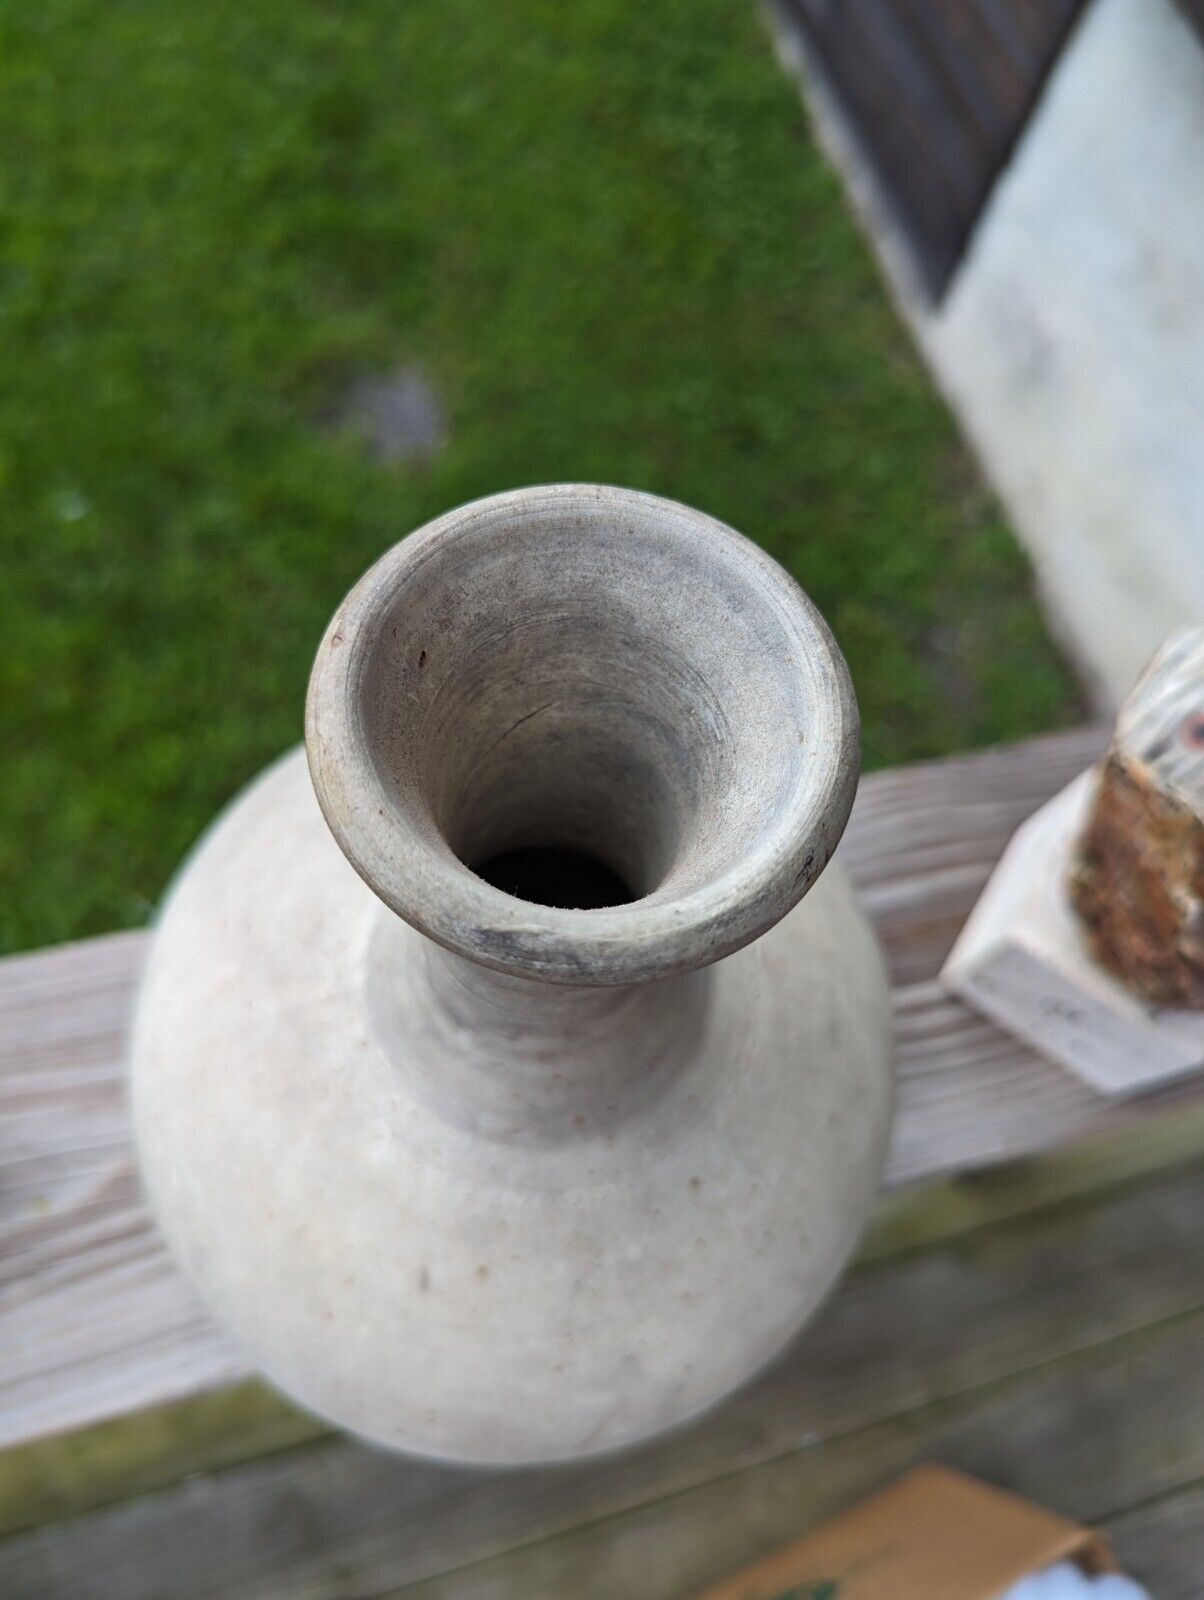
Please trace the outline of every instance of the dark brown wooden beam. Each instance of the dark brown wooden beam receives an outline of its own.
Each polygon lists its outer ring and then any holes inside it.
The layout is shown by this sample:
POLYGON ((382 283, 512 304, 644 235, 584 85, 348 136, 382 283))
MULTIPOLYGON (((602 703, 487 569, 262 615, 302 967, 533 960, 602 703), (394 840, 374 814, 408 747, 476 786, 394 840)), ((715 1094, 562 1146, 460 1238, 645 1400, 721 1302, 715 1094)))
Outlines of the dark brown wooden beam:
MULTIPOLYGON (((782 11, 797 26, 828 79, 912 247, 923 278, 934 296, 940 295, 954 271, 992 187, 1008 160, 1085 0, 779 0, 782 11)), ((1192 0, 1195 9, 1204 17, 1204 0, 1192 0)))

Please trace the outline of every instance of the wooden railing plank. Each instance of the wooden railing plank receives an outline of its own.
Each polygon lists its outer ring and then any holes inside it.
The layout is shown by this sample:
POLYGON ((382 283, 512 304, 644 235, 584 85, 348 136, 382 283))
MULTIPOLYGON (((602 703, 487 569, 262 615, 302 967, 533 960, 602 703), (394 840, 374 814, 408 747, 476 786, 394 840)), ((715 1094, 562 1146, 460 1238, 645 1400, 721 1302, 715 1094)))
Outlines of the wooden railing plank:
POLYGON ((1200 1600, 1204 1593, 1204 1483, 1198 1483, 1184 1490, 1156 1497, 1141 1506, 1105 1520, 1103 1530, 1124 1557, 1129 1571, 1156 1600, 1200 1600))
MULTIPOLYGON (((0 1447, 10 1447, 229 1386, 248 1376, 246 1360, 210 1323, 167 1257, 138 1198, 124 1096, 125 1030, 146 938, 142 934, 125 934, 0 962, 0 1358, 0 1447)), ((898 1183, 1021 1157, 1079 1136, 1137 1126, 1170 1102, 1167 1096, 1130 1107, 1110 1106, 942 993, 931 980, 952 936, 1014 826, 1101 751, 1104 735, 1088 729, 980 754, 872 775, 865 780, 841 856, 878 925, 894 971, 907 979, 897 991, 900 1095, 888 1180, 898 1183)), ((1200 1093, 1195 1083, 1180 1090, 1176 1105, 1200 1093)))
MULTIPOLYGON (((712 1481, 696 1489, 442 1575, 387 1591, 398 1600, 495 1600, 512 1595, 573 1595, 576 1600, 682 1600, 924 1460, 938 1459, 1088 1523, 1108 1518, 1116 1506, 1155 1493, 1167 1494, 1204 1470, 1204 1373, 1196 1357, 1204 1331, 1204 1315, 1195 1315, 1022 1374, 998 1384, 847 1435, 820 1449, 804 1448, 765 1465, 712 1481)), ((1132 1552, 1139 1571, 1156 1567, 1180 1528, 1151 1530, 1148 1544, 1132 1552)), ((321 1589, 262 1586, 247 1591, 263 1598, 317 1600, 321 1589)), ((1119 1519, 1112 1529, 1121 1561, 1129 1558, 1127 1530, 1119 1519)), ((1179 1597, 1200 1595, 1198 1574, 1179 1597)), ((1174 1591, 1156 1589, 1157 1600, 1174 1600, 1174 1591)))
POLYGON ((1204 1159, 1170 1177, 994 1227, 854 1272, 797 1345, 758 1382, 702 1421, 639 1450, 580 1466, 510 1474, 465 1472, 386 1456, 334 1438, 0 1544, 0 1592, 45 1597, 199 1600, 393 1593, 415 1583, 424 1597, 538 1594, 591 1597, 676 1595, 787 1536, 924 1455, 937 1455, 1089 1519, 1191 1482, 1204 1468, 1204 1371, 1197 1358, 1204 1327, 1204 1259, 1197 1247, 1198 1218, 1204 1201, 1204 1159))

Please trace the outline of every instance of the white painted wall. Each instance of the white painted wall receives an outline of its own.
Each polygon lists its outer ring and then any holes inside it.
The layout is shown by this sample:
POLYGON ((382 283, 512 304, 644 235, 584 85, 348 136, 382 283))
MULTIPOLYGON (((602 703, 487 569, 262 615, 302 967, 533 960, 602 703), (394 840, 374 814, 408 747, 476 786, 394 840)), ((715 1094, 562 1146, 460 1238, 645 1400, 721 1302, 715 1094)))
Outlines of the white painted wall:
POLYGON ((870 228, 899 304, 1032 557, 1055 628, 1106 699, 1119 701, 1160 639, 1177 624, 1204 620, 1204 46, 1171 0, 1095 0, 1070 39, 1007 171, 997 184, 959 271, 935 312, 918 293, 896 233, 822 84, 807 70, 808 95, 826 142, 850 182, 855 204, 870 228))

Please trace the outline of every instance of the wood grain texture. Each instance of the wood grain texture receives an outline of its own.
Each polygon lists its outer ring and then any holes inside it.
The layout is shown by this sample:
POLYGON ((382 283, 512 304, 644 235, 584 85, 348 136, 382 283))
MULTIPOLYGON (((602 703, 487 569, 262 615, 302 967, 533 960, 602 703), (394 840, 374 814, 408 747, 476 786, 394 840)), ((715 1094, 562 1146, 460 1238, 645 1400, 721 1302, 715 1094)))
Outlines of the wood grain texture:
POLYGON ((245 1374, 245 1363, 212 1326, 187 1285, 170 1266, 139 1196, 124 1089, 123 1059, 134 988, 146 947, 146 935, 131 932, 0 962, 0 1402, 0 1447, 233 1382, 245 1374))
POLYGON ((938 296, 950 278, 994 182, 1010 156, 1084 0, 819 0, 779 0, 779 10, 799 29, 808 48, 842 104, 854 132, 912 246, 919 267, 931 291, 938 296))
MULTIPOLYGON (((1204 1317, 1196 1315, 1019 1375, 1004 1382, 846 1435, 820 1450, 806 1447, 751 1470, 713 1480, 697 1489, 415 1584, 376 1591, 417 1600, 505 1600, 514 1595, 571 1595, 577 1600, 613 1600, 637 1594, 644 1600, 681 1600, 920 1462, 935 1458, 1086 1522, 1106 1520, 1116 1507, 1144 1495, 1167 1495, 1179 1476, 1204 1470, 1200 1424, 1204 1387, 1193 1351, 1204 1332, 1204 1317), (1144 1411, 1140 1429, 1132 1420, 1144 1411)), ((1140 1574, 1166 1562, 1167 1539, 1154 1532, 1146 1548, 1129 1553, 1124 1525, 1113 1526, 1118 1556, 1140 1574)), ((1197 1586, 1155 1591, 1160 1600, 1201 1593, 1197 1586)), ((249 1591, 258 1594, 317 1593, 282 1589, 249 1591)))
POLYGON ((1197 1247, 1204 1161, 1170 1176, 1013 1221, 855 1271, 794 1349, 757 1383, 694 1426, 638 1451, 572 1468, 493 1474, 452 1470, 375 1454, 348 1441, 332 1439, 13 1538, 0 1546, 0 1592, 52 1600, 124 1599, 322 1600, 364 1595, 499 1596, 655 1597, 686 1594, 925 1457, 940 1457, 1082 1519, 1098 1519, 1156 1495, 1176 1494, 1204 1471, 1204 1371, 1197 1358, 1204 1327, 1204 1261, 1197 1247))
MULTIPOLYGON (((165 1256, 138 1197, 123 1093, 123 1042, 145 936, 127 934, 0 962, 0 1447, 21 1444, 229 1386, 248 1376, 242 1356, 213 1327, 165 1256)), ((942 994, 932 980, 950 942, 1014 826, 1100 752, 1105 735, 1089 729, 973 756, 878 774, 865 779, 841 854, 883 936, 897 987, 900 1103, 888 1174, 892 1184, 1025 1156, 1086 1133, 1137 1127, 1167 1100, 1114 1109, 942 994)))
POLYGON ((1200 1600, 1204 1595, 1204 1484, 1195 1484, 1183 1491, 1153 1498, 1150 1502, 1104 1521, 1103 1527, 1116 1548, 1124 1551, 1130 1570, 1157 1600, 1200 1600))

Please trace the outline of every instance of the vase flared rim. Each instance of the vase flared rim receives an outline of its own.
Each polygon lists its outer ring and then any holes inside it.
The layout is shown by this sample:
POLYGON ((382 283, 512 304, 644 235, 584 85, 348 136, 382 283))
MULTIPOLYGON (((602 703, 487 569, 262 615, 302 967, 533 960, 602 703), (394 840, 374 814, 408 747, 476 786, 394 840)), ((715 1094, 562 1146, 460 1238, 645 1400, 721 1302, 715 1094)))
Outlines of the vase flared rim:
MULTIPOLYGON (((354 586, 332 619, 316 655, 307 702, 306 739, 311 775, 326 820, 351 864, 390 910, 447 949, 499 972, 559 984, 616 985, 653 980, 720 960, 765 932, 802 898, 831 857, 851 810, 860 763, 856 700, 842 655, 821 615, 785 569, 743 535, 700 511, 647 493, 595 484, 560 484, 519 489, 470 502, 423 526, 387 551, 354 586), (750 778, 725 770, 727 788, 663 880, 628 902, 589 909, 532 903, 496 888, 456 854, 421 786, 439 753, 416 743, 427 682, 426 661, 457 628, 456 596, 480 607, 494 602, 472 590, 490 580, 510 548, 537 611, 543 542, 596 563, 573 602, 587 619, 594 594, 601 628, 612 613, 668 619, 683 681, 694 668, 690 639, 725 665, 708 716, 721 727, 729 711, 744 724, 732 737, 732 750, 752 750, 750 778), (660 581, 653 597, 644 589, 677 560, 689 565, 679 604, 660 581), (733 660, 726 660, 714 617, 731 618, 733 660), (723 603, 707 610, 711 574, 723 603), (705 862, 692 880, 689 862, 705 862)), ((455 681, 455 662, 439 661, 445 685, 455 681)), ((457 735, 443 727, 442 744, 453 747, 457 735)), ((548 580, 565 587, 559 565, 548 580)))

